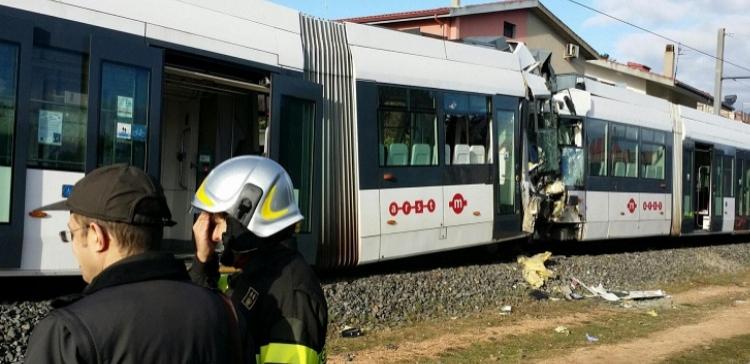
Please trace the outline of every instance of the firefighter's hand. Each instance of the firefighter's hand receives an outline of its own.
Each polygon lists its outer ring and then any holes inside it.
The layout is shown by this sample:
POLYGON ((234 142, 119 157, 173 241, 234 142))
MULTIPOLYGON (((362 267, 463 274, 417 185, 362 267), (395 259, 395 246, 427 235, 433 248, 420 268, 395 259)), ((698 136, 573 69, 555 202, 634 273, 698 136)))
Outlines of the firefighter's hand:
POLYGON ((217 243, 212 240, 213 226, 211 215, 205 212, 201 212, 201 213, 196 220, 193 226, 193 232, 195 240, 196 250, 196 257, 200 262, 205 263, 214 253, 217 243))

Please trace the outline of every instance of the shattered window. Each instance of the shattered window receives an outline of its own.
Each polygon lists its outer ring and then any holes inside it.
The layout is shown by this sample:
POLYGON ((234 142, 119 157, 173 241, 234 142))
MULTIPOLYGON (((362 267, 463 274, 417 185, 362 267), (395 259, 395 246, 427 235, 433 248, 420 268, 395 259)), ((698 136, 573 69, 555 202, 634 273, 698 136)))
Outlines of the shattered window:
POLYGON ((585 126, 587 135, 587 149, 589 165, 589 176, 607 176, 607 125, 604 121, 588 119, 585 126))
POLYGON ((564 184, 568 186, 583 186, 584 182, 584 154, 582 148, 568 147, 562 148, 561 165, 561 171, 564 184))
POLYGON ((638 128, 634 127, 617 125, 612 125, 610 157, 611 162, 611 176, 619 177, 638 178, 638 173, 637 167, 638 165, 638 128))
POLYGON ((582 145, 581 121, 577 119, 560 118, 559 122, 558 143, 562 146, 561 155, 561 163, 560 165, 563 182, 569 186, 582 186, 584 178, 584 155, 582 145))
POLYGON ((665 136, 664 132, 641 129, 641 135, 640 174, 642 178, 664 180, 665 178, 665 169, 666 153, 665 136))
POLYGON ((580 123, 576 120, 571 120, 561 119, 560 124, 558 137, 560 141, 558 141, 561 146, 574 146, 578 147, 582 146, 581 128, 580 123))
POLYGON ((556 125, 556 117, 551 113, 543 113, 537 133, 537 153, 540 164, 539 168, 540 172, 558 172, 560 167, 559 165, 560 157, 560 150, 558 142, 558 131, 556 125))

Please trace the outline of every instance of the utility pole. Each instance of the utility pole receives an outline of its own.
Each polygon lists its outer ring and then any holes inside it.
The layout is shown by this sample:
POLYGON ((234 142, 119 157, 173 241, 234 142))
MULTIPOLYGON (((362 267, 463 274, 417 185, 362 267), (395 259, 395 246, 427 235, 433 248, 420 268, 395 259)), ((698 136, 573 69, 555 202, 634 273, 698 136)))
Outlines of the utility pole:
POLYGON ((725 28, 720 28, 718 32, 717 43, 717 53, 716 60, 715 81, 714 104, 714 112, 716 115, 720 115, 722 104, 721 97, 722 99, 722 84, 723 68, 724 48, 725 32, 725 28))

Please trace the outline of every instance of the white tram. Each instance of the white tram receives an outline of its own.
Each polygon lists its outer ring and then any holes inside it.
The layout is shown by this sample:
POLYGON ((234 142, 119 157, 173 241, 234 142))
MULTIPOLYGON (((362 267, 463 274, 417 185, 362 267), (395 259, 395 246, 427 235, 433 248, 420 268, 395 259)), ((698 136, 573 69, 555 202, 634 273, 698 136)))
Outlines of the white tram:
POLYGON ((750 125, 745 124, 670 103, 664 100, 589 80, 579 79, 575 87, 555 93, 551 107, 556 109, 557 123, 560 139, 557 147, 560 163, 559 175, 565 186, 565 193, 558 189, 546 194, 542 192, 551 184, 540 181, 531 207, 548 206, 544 213, 535 215, 537 237, 560 239, 595 240, 652 236, 679 236, 716 233, 750 233, 750 144, 750 125))
POLYGON ((534 235, 541 238, 592 239, 748 229, 748 178, 734 181, 749 169, 750 154, 739 151, 748 139, 746 127, 590 81, 552 95, 538 73, 549 63, 536 61, 522 44, 510 52, 422 37, 379 28, 319 20, 264 1, 214 0, 160 0, 157 8, 147 0, 0 0, 0 275, 77 274, 77 265, 68 247, 59 241, 58 232, 66 227, 67 213, 30 211, 68 195, 75 181, 97 166, 125 162, 141 167, 161 181, 178 225, 165 230, 164 249, 180 254, 192 252, 190 202, 196 187, 212 166, 237 154, 265 154, 278 161, 290 172, 304 220, 299 227, 299 249, 311 263, 332 269, 534 235))
POLYGON ((68 195, 75 181, 97 166, 123 162, 139 166, 161 180, 178 226, 166 229, 164 248, 179 253, 191 252, 191 217, 188 206, 196 187, 213 165, 238 154, 266 154, 287 168, 297 189, 296 197, 306 219, 300 226, 300 250, 311 263, 326 267, 341 267, 492 242, 526 235, 520 230, 521 120, 530 86, 542 97, 550 97, 541 78, 521 71, 534 60, 522 45, 514 53, 426 38, 373 27, 318 20, 264 1, 162 0, 157 7, 151 1, 0 0, 0 12, 0 202, 0 275, 74 274, 78 267, 68 247, 58 240, 58 231, 66 228, 66 213, 30 211, 34 208, 68 195))

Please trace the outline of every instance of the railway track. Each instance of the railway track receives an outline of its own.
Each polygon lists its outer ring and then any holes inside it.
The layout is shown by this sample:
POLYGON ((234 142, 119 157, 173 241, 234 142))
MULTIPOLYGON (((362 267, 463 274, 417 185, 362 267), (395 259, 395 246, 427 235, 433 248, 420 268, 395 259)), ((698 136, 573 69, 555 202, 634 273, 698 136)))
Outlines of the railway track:
MULTIPOLYGON (((520 305, 529 300, 544 299, 553 295, 573 277, 594 284, 601 283, 611 289, 656 289, 662 283, 678 281, 682 278, 742 270, 750 266, 750 236, 727 236, 701 238, 617 240, 585 243, 529 243, 523 240, 411 258, 336 272, 321 272, 324 289, 328 298, 331 333, 335 333, 345 325, 360 327, 368 330, 445 316, 458 316, 504 305, 520 305), (546 265, 557 274, 540 290, 531 290, 522 279, 516 260, 519 255, 529 256, 544 251, 552 251, 553 255, 546 265)), ((49 300, 57 296, 81 291, 85 284, 77 277, 26 277, 22 278, 3 278, 0 282, 3 289, 0 304, 0 363, 21 361, 28 336, 35 323, 49 311, 49 300)))

